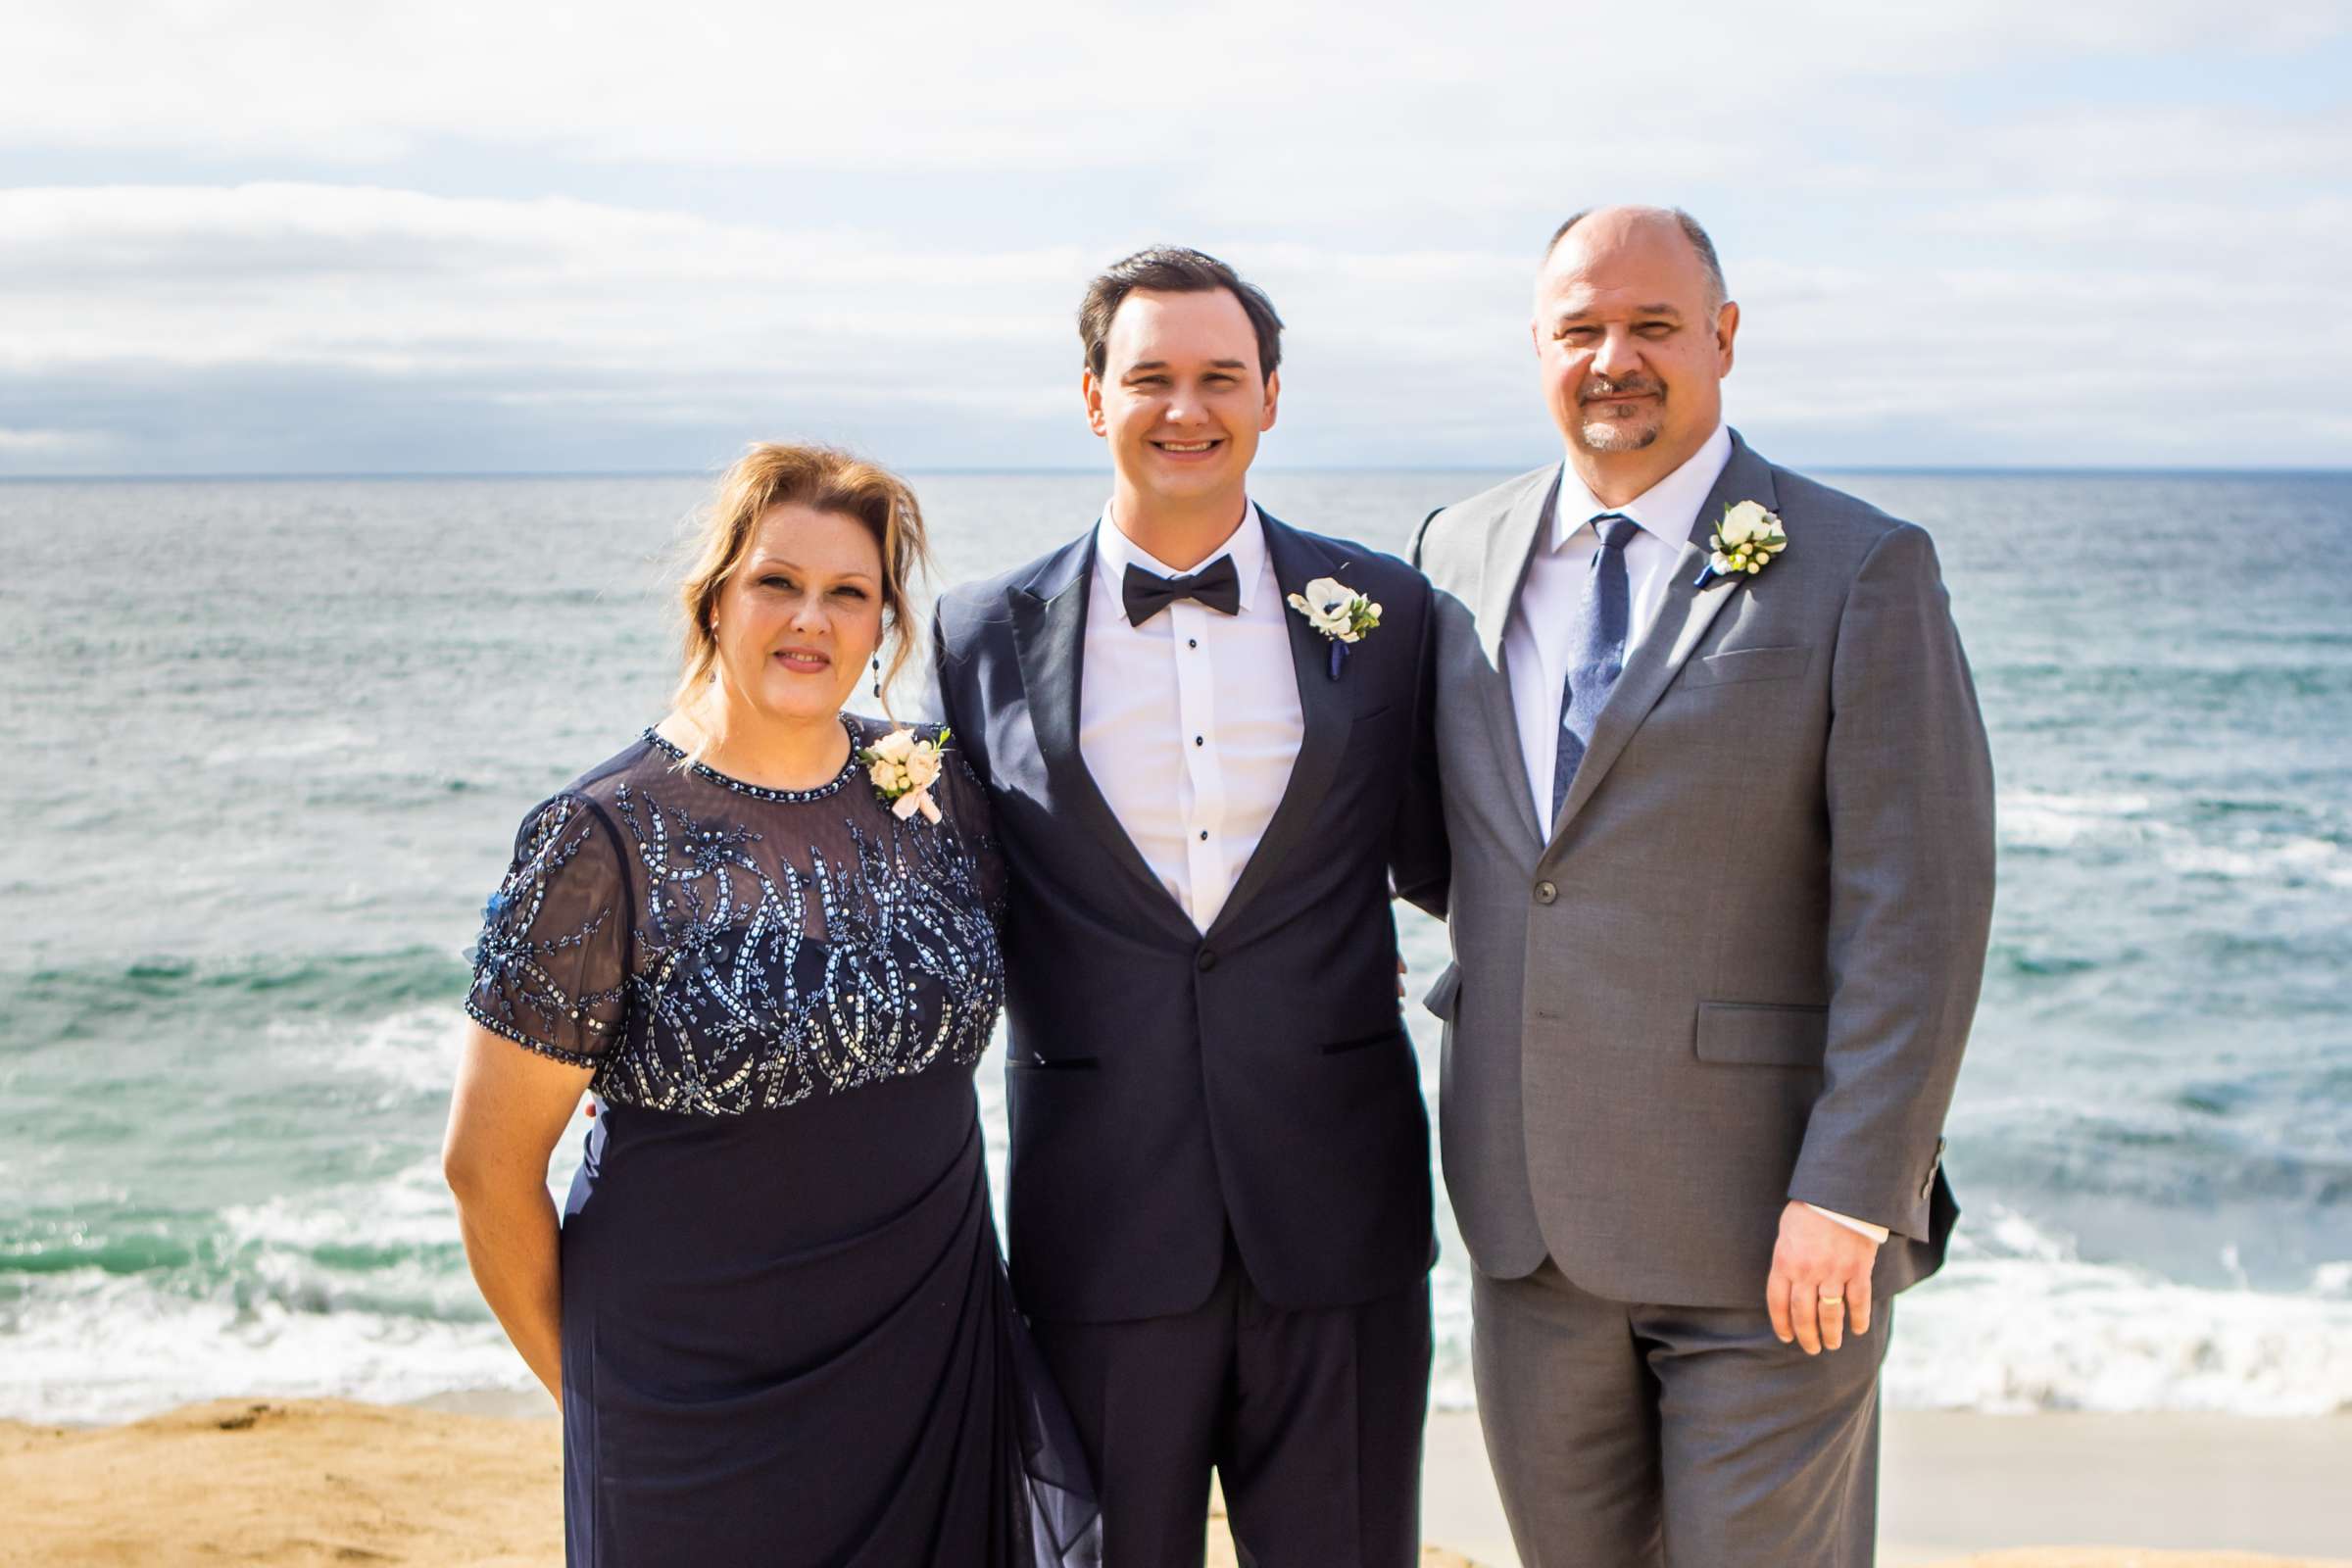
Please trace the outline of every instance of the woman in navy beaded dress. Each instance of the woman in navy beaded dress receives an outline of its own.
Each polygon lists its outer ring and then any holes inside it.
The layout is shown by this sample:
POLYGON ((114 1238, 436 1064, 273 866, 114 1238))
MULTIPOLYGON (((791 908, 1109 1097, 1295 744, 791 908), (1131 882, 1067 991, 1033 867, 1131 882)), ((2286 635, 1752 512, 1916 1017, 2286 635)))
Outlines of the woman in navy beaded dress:
POLYGON ((514 1344, 563 1406, 567 1561, 573 1567, 1067 1568, 1099 1561, 1099 1532, 1078 1447, 1012 1306, 991 1218, 972 1074, 1002 1005, 1001 878, 981 789, 943 739, 843 711, 869 664, 906 660, 906 582, 924 553, 919 513, 905 485, 881 469, 822 449, 761 446, 728 473, 683 589, 688 628, 684 677, 669 716, 529 812, 485 916, 445 1158, 475 1278, 514 1344), (544 1182, 549 1156, 585 1089, 600 1109, 560 1221, 544 1182))

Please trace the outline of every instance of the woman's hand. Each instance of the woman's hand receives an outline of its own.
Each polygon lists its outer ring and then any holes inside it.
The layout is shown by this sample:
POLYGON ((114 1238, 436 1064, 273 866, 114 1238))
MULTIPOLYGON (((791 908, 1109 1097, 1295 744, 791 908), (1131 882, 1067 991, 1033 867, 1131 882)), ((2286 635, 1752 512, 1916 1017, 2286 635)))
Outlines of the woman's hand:
POLYGON ((456 1199, 467 1259, 486 1302, 531 1370, 561 1403, 561 1294, 557 1212, 546 1184, 549 1158, 594 1072, 553 1060, 468 1021, 443 1152, 443 1173, 456 1199))

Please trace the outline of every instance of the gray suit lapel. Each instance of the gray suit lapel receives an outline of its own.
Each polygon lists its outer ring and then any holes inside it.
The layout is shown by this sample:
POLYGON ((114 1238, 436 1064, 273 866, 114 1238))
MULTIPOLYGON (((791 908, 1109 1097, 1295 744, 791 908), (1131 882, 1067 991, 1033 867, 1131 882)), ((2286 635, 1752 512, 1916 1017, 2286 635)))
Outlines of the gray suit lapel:
POLYGON ((1769 466, 1733 433, 1733 455, 1703 504, 1674 565, 1667 593, 1656 616, 1632 655, 1595 722, 1592 740, 1574 777, 1550 838, 1555 845, 1708 631, 1716 617, 1742 589, 1740 580, 1722 580, 1700 589, 1695 582, 1708 557, 1707 540, 1728 505, 1753 499, 1771 511, 1778 506, 1769 466))
POLYGON ((1031 583, 1008 592, 1016 655, 1029 702, 1031 722, 1054 800, 1065 807, 1155 910, 1162 911, 1191 933, 1192 923, 1166 892, 1117 819, 1084 762, 1078 739, 1085 630, 1095 552, 1092 532, 1050 562, 1031 583))
POLYGON ((1483 665, 1475 676, 1497 757, 1504 760, 1504 777, 1516 782, 1508 791, 1529 843, 1540 845, 1546 839, 1527 780, 1503 646, 1505 633, 1531 556, 1552 517, 1561 477, 1557 465, 1533 476, 1489 532, 1479 587, 1476 621, 1483 665))
POLYGON ((1270 881, 1285 857, 1303 839, 1315 809, 1336 777, 1351 725, 1342 681, 1330 677, 1331 642, 1286 605, 1288 596, 1322 574, 1344 577, 1346 563, 1331 560, 1317 545, 1261 510, 1268 559, 1286 621, 1303 723, 1300 745, 1277 808, 1206 935, 1212 937, 1225 930, 1245 904, 1270 881))

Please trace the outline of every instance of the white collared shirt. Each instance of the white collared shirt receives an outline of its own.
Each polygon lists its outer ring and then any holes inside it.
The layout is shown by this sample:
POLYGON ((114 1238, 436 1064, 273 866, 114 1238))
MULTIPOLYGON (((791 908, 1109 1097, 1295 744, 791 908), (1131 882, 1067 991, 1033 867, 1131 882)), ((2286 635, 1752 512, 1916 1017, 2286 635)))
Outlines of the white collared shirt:
MULTIPOLYGON (((1565 461, 1549 527, 1537 543, 1504 632, 1504 657, 1524 763, 1539 822, 1549 822, 1567 660, 1579 641, 1589 579, 1600 541, 1591 519, 1607 512, 1630 517, 1641 529, 1624 547, 1630 596, 1627 652, 1638 646, 1653 624, 1671 582, 1671 572, 1733 451, 1729 428, 1720 423, 1697 452, 1645 492, 1622 507, 1606 507, 1595 498, 1565 461)), ((1808 1203, 1813 1211, 1883 1245, 1887 1228, 1808 1203)))
POLYGON ((1733 451, 1729 429, 1721 424, 1688 461, 1627 505, 1611 508, 1598 503, 1569 464, 1564 463, 1550 527, 1537 542, 1504 633, 1504 656, 1524 761, 1539 822, 1549 822, 1567 661, 1576 646, 1599 537, 1590 519, 1607 512, 1630 517, 1641 529, 1624 550, 1630 592, 1628 652, 1638 645, 1655 619, 1670 583, 1671 569, 1733 451))
POLYGON ((1115 816, 1163 887, 1202 932, 1212 924, 1262 837, 1285 791, 1304 731, 1284 601, 1267 556, 1262 518, 1250 503, 1226 546, 1192 570, 1230 554, 1239 579, 1240 612, 1230 617, 1188 599, 1171 605, 1136 627, 1126 620, 1120 586, 1129 564, 1162 576, 1184 575, 1144 552, 1115 525, 1107 506, 1099 523, 1084 640, 1079 721, 1080 756, 1115 816))

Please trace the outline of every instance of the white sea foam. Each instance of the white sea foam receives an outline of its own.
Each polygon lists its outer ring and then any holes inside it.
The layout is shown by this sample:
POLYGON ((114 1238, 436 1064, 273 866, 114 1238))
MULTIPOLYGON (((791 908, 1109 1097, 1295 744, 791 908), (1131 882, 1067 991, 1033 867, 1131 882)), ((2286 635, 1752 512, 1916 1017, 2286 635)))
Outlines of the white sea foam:
POLYGON ((1984 1257, 2065 1263, 2077 1259, 2077 1245, 2071 1238, 2039 1225, 2018 1211, 1997 1203, 1986 1205, 1984 1218, 1953 1236, 1949 1254, 1958 1261, 1984 1257))
POLYGON ((321 759, 359 759, 362 765, 371 765, 375 738, 342 722, 318 723, 307 729, 268 741, 257 741, 240 732, 234 742, 217 747, 203 758, 204 766, 244 765, 321 759))
MULTIPOLYGON (((118 1274, 95 1268, 19 1277, 23 1293, 0 1308, 0 1418, 53 1421, 116 1421, 214 1397, 334 1396, 392 1402, 459 1389, 528 1389, 534 1383, 486 1311, 456 1249, 456 1217, 436 1160, 422 1158, 376 1182, 333 1186, 223 1209, 219 1217, 222 1268, 118 1274)), ((559 1196, 578 1158, 584 1122, 564 1140, 551 1163, 550 1186, 559 1196)))
POLYGON ((2287 1295, 2183 1286, 2126 1266, 2021 1259, 1957 1261, 1900 1301, 1886 1373, 1886 1394, 1896 1406, 1991 1410, 2202 1411, 2253 1415, 2320 1415, 2352 1411, 2352 1298, 2320 1293, 2287 1295))
POLYGON ((2235 879, 2316 880, 2336 887, 2352 887, 2352 852, 2330 841, 2306 836, 2266 841, 2250 840, 2232 844, 2168 844, 2160 853, 2165 865, 2185 874, 2235 879))
POLYGON ((2139 836, 2160 825, 2144 820, 2154 802, 2145 794, 2108 793, 2065 793, 2029 790, 2001 791, 1996 804, 1996 818, 2002 843, 2014 847, 2063 849, 2091 839, 2139 836))
MULTIPOLYGON (((1955 1237, 1950 1261, 1936 1276, 1899 1298, 1885 1376, 1886 1396, 1898 1407, 1989 1410, 2200 1411, 2254 1415, 2309 1415, 2352 1409, 2352 1265, 2326 1265, 2304 1291, 2284 1293, 2185 1285, 2130 1265, 2083 1260, 2073 1239, 1996 1202, 1955 1237)), ((2224 1249, 2225 1268, 2235 1271, 2234 1249, 2224 1249)))
MULTIPOLYGON (((460 1389, 528 1389, 530 1379, 474 1296, 461 1261, 448 1253, 454 1223, 430 1162, 403 1170, 381 1185, 249 1205, 223 1214, 235 1262, 231 1276, 200 1290, 186 1276, 114 1275, 95 1268, 24 1279, 23 1295, 0 1310, 0 1417, 56 1421, 121 1421, 204 1397, 331 1395, 395 1401, 460 1389), (319 1260, 318 1249, 416 1246, 416 1254, 349 1269, 319 1260)), ((2182 1285, 2126 1265, 2082 1260, 2069 1238, 1993 1204, 1958 1240, 1946 1269, 1899 1300, 1885 1384, 1894 1406, 1991 1410, 2210 1411, 2257 1416, 2352 1412, 2352 1258, 2321 1264, 2303 1290, 2282 1294, 2182 1285)), ((1451 1246, 1432 1283, 1438 1350, 1432 1394, 1442 1407, 1469 1408, 1470 1290, 1458 1245, 1451 1246)), ((560 1152, 552 1182, 561 1187, 577 1152, 560 1152)))
POLYGON ((1997 805, 1998 831, 2004 848, 2061 850, 2099 845, 2142 845, 2170 870, 2188 875, 2239 880, 2300 881, 2352 888, 2352 851, 2331 839, 2308 836, 2274 836, 2247 829, 2222 836, 2201 838, 2180 825, 2149 815, 2155 804, 2149 795, 2125 793, 2071 793, 2020 790, 2001 793, 1997 805))
MULTIPOLYGON (((2323 1264, 2305 1292, 2274 1293, 2187 1286, 2128 1266, 2082 1261, 2071 1240, 1996 1204, 1955 1243, 1953 1258, 1937 1276, 1898 1298, 1885 1375, 1885 1394, 1894 1407, 1967 1409, 2011 1413, 2052 1410, 2118 1412, 2195 1411, 2266 1417, 2352 1413, 2352 1260, 2323 1264)), ((1433 1395, 1443 1408, 1470 1408, 1468 1292, 1450 1291, 1444 1267, 1438 1279, 1438 1363, 1433 1395)))
POLYGON ((233 1206, 221 1211, 220 1219, 233 1243, 305 1251, 327 1247, 381 1249, 428 1247, 455 1241, 455 1211, 435 1158, 410 1164, 383 1182, 316 1190, 296 1197, 278 1195, 255 1204, 233 1206))
POLYGON ((158 1287, 150 1276, 117 1275, 92 1269, 42 1278, 8 1313, 7 1353, 0 1357, 0 1417, 33 1421, 101 1422, 132 1419, 186 1402, 231 1396, 346 1396, 391 1403, 455 1389, 529 1387, 531 1378, 493 1321, 436 1321, 403 1313, 308 1309, 271 1298, 241 1302, 232 1297, 191 1299, 158 1287))
MULTIPOLYGON (((422 1155, 375 1180, 280 1194, 220 1213, 227 1270, 202 1286, 187 1274, 122 1276, 91 1270, 24 1278, 24 1294, 0 1308, 0 1417, 72 1421, 122 1420, 191 1400, 220 1396, 335 1395, 395 1401, 459 1389, 528 1389, 531 1380, 481 1306, 455 1248, 455 1214, 434 1157, 422 1155)), ((2276 1416, 2352 1411, 2352 1258, 2321 1264, 2303 1289, 2282 1293, 2185 1285, 2123 1264, 2083 1259, 2074 1240, 2019 1211, 1988 1202, 1975 1208, 1942 1274, 1900 1299, 1886 1372, 1887 1398, 1896 1406, 1997 1410, 2208 1411, 2276 1416)), ((288 1066, 314 1072, 335 1061, 376 1079, 413 1108, 415 1090, 448 1084, 457 1060, 452 1009, 436 1005, 403 1012, 360 1029, 356 1043, 306 1023, 272 1030, 288 1066)), ((1451 1239, 1432 1284, 1437 1352, 1432 1394, 1442 1407, 1469 1407, 1470 1283, 1460 1246, 1451 1239)), ((980 1072, 979 1097, 999 1203, 1005 1164, 1001 1078, 993 1055, 980 1072)), ((550 1189, 562 1194, 589 1125, 577 1117, 550 1163, 550 1189)))
POLYGON ((454 1081, 461 1054, 463 1014, 453 1005, 427 1004, 391 1013, 355 1028, 343 1022, 304 1017, 270 1019, 263 1036, 291 1065, 335 1075, 357 1074, 401 1091, 446 1093, 454 1081))

